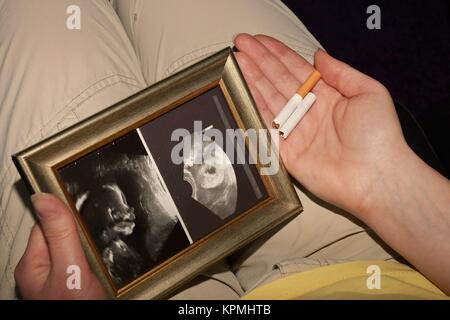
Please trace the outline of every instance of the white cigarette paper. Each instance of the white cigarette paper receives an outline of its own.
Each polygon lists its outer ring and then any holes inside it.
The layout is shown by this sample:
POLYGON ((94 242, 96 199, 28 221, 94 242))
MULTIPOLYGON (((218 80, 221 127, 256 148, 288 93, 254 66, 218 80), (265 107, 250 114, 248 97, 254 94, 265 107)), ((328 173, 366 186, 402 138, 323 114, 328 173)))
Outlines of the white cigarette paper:
POLYGON ((279 128, 285 124, 288 119, 295 110, 298 105, 303 99, 298 93, 297 93, 292 96, 292 97, 283 108, 280 112, 275 118, 272 123, 273 127, 278 129, 279 128))
POLYGON ((310 91, 300 103, 295 110, 290 116, 285 123, 279 130, 281 136, 286 139, 292 131, 297 125, 314 103, 316 100, 316 96, 312 93, 310 91))

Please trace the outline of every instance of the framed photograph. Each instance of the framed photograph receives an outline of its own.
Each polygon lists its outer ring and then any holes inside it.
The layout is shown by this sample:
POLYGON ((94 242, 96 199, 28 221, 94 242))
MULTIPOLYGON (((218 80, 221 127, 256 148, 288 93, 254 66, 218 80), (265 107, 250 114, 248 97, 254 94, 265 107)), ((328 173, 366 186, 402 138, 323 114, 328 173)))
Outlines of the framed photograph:
POLYGON ((227 48, 186 69, 13 156, 13 160, 31 192, 47 192, 57 195, 70 206, 78 226, 81 239, 90 264, 112 298, 164 298, 210 266, 274 227, 299 213, 302 208, 288 175, 276 154, 270 134, 260 117, 231 49, 227 48), (271 156, 271 161, 263 161, 262 154, 271 156))

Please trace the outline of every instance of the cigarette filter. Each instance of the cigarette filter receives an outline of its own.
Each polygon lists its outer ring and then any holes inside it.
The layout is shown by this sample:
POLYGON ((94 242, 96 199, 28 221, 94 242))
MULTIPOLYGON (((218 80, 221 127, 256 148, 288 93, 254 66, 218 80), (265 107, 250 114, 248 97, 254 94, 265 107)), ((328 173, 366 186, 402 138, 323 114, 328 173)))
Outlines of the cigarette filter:
POLYGON ((300 96, 304 98, 311 90, 317 83, 320 80, 321 76, 320 72, 316 70, 314 70, 308 77, 305 81, 300 87, 297 92, 300 96))
POLYGON ((305 97, 300 104, 280 129, 279 131, 281 136, 286 139, 292 131, 297 125, 314 103, 316 101, 316 97, 313 93, 309 92, 305 97))

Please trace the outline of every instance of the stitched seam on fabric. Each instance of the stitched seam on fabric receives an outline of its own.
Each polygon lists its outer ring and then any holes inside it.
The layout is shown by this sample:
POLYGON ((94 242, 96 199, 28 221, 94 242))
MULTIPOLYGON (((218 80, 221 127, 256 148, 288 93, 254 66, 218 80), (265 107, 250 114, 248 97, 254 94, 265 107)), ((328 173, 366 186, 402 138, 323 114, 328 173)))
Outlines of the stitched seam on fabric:
MULTIPOLYGON (((116 74, 104 78, 96 82, 88 87, 75 97, 69 102, 61 109, 54 114, 39 130, 31 132, 28 138, 24 141, 25 145, 29 144, 33 137, 40 131, 42 132, 42 129, 47 127, 59 117, 62 119, 61 115, 68 112, 66 110, 80 97, 94 87, 102 82, 106 82, 110 79, 115 77, 118 78, 114 83, 108 85, 104 85, 94 92, 89 95, 81 101, 82 102, 86 100, 94 95, 99 91, 114 84, 118 83, 123 82, 138 88, 142 88, 138 84, 137 80, 129 77, 118 74, 116 74)), ((3 182, 6 175, 9 172, 13 165, 11 162, 10 164, 4 167, 0 176, 0 185, 3 185, 3 182)), ((73 109, 71 110, 77 110, 78 106, 73 109)), ((80 102, 76 105, 82 104, 80 102)))
POLYGON ((11 243, 11 239, 13 238, 13 234, 11 229, 8 225, 6 221, 2 219, 5 213, 4 212, 2 207, 0 205, 0 233, 3 235, 6 242, 6 244, 8 247, 11 243))
MULTIPOLYGON (((248 293, 254 290, 259 287, 263 283, 272 276, 277 269, 273 269, 272 271, 268 273, 263 276, 251 286, 250 286, 248 290, 244 290, 244 296, 248 293)), ((276 272, 281 275, 281 271, 278 269, 279 272, 276 272)))
POLYGON ((242 292, 239 292, 238 288, 234 288, 236 287, 232 285, 226 282, 226 281, 212 275, 209 275, 207 274, 202 273, 198 276, 202 276, 210 280, 214 280, 219 282, 225 285, 234 291, 238 296, 242 296, 243 289, 241 287, 242 292))
POLYGON ((280 272, 283 276, 294 273, 298 273, 300 271, 288 271, 289 267, 296 266, 304 265, 309 266, 313 266, 318 267, 323 266, 323 263, 319 260, 318 259, 315 263, 309 262, 299 262, 291 261, 293 262, 288 261, 282 262, 275 265, 280 271, 280 272))
MULTIPOLYGON (((17 231, 14 235, 12 232, 11 228, 8 224, 6 219, 4 219, 4 224, 7 228, 7 229, 11 234, 9 239, 6 238, 7 246, 8 247, 6 247, 9 251, 7 255, 8 257, 6 261, 6 266, 5 270, 0 279, 0 283, 5 277, 7 281, 11 286, 11 288, 14 288, 15 282, 10 278, 9 274, 13 274, 13 269, 12 269, 10 261, 11 261, 12 247, 13 246, 15 241, 18 234, 18 232, 17 231)), ((21 227, 25 216, 25 212, 23 212, 18 225, 18 231, 21 227)), ((3 210, 0 206, 0 210, 2 211, 2 216, 0 217, 0 221, 2 220, 3 216, 3 210)))
POLYGON ((196 59, 200 58, 208 54, 212 49, 218 46, 224 44, 228 44, 232 42, 230 41, 221 41, 223 42, 219 42, 205 46, 187 53, 182 56, 178 58, 167 67, 165 73, 164 71, 164 76, 166 76, 174 71, 179 69, 193 60, 196 59), (200 53, 200 55, 196 54, 200 53))
MULTIPOLYGON (((210 54, 212 50, 220 45, 225 44, 229 44, 233 42, 229 41, 223 41, 221 42, 215 43, 190 52, 180 57, 170 64, 166 69, 164 73, 163 72, 163 77, 166 77, 175 72, 179 70, 194 60, 200 59, 210 54)), ((306 47, 300 46, 289 41, 284 42, 293 50, 300 54, 306 55, 312 57, 317 49, 311 49, 306 47)))
MULTIPOLYGON (((10 229, 6 227, 6 222, 1 219, 0 220, 0 232, 1 234, 12 238, 13 236, 13 235, 10 229), (10 234, 5 234, 8 233, 10 234)), ((4 211, 0 206, 0 213, 3 218, 4 211)), ((8 240, 7 237, 6 240, 8 240)))
MULTIPOLYGON (((76 99, 72 99, 70 103, 66 106, 64 110, 66 110, 66 114, 72 112, 76 115, 75 111, 78 109, 81 103, 85 101, 94 95, 101 90, 121 82, 120 78, 114 82, 105 84, 93 92, 77 103, 75 107, 67 111, 67 109, 76 99)), ((114 77, 114 76, 99 80, 96 84, 91 86, 86 90, 83 91, 83 93, 97 85, 101 83, 106 83, 107 79, 114 77)), ((2 178, 1 183, 2 187, 7 173, 14 167, 10 164, 2 178)), ((12 235, 9 237, 13 237, 13 233, 5 219, 3 225, 8 231, 12 235)), ((40 132, 53 121, 48 121, 45 125, 40 128, 40 132)), ((2 217, 3 219, 4 212, 2 209, 1 211, 0 221, 2 217)), ((83 96, 80 93, 77 98, 83 96)), ((31 138, 28 138, 27 141, 31 141, 31 138)), ((61 111, 57 113, 61 115, 61 111)), ((57 123, 53 128, 59 124, 57 123)), ((61 117, 62 120, 65 117, 61 117)), ((53 120, 56 118, 54 116, 53 120)), ((23 219, 23 216, 20 218, 23 219)), ((123 81, 127 83, 129 82, 123 81)), ((140 86, 135 86, 138 87, 140 86)), ((29 135, 32 136, 34 135, 29 135)))
MULTIPOLYGON (((106 88, 121 82, 140 88, 136 80, 122 75, 115 74, 115 75, 110 76, 102 79, 93 84, 86 89, 69 102, 62 110, 58 111, 56 115, 51 118, 51 120, 47 121, 46 124, 39 129, 38 132, 48 126, 57 119, 59 115, 63 114, 63 111, 66 111, 65 115, 78 109, 81 103, 93 96, 97 93, 106 88), (70 109, 70 105, 74 103, 77 99, 94 87, 101 84, 101 87, 89 94, 83 99, 70 109), (108 79, 112 78, 117 78, 116 80, 110 83, 107 83, 108 79)), ((0 230, 4 236, 6 243, 6 247, 8 251, 8 258, 7 267, 10 271, 12 270, 9 264, 11 252, 11 247, 14 242, 14 235, 11 228, 4 217, 5 213, 2 207, 0 205, 0 223, 1 227, 0 230)), ((13 167, 12 162, 1 176, 0 185, 4 186, 3 185, 5 178, 10 171, 13 167)), ((20 221, 19 228, 23 220, 25 213, 24 211, 20 217, 20 221)), ((27 138, 25 144, 29 143, 29 142, 34 134, 30 134, 29 138, 27 138)), ((5 274, 3 274, 2 279, 4 278, 5 274)), ((60 119, 64 119, 63 115, 60 119)), ((11 280, 7 278, 8 282, 11 280)))
POLYGON ((333 245, 350 237, 355 235, 363 233, 367 233, 366 230, 360 230, 341 237, 342 238, 337 239, 334 241, 325 245, 314 251, 305 256, 305 258, 308 258, 314 254, 315 254, 326 248, 327 248, 333 245))
MULTIPOLYGON (((3 234, 6 241, 6 244, 9 246, 13 244, 14 233, 12 229, 9 225, 6 219, 3 219, 6 214, 2 207, 0 205, 0 224, 2 228, 0 228, 0 230, 3 234)), ((20 221, 22 221, 23 217, 24 216, 20 217, 20 221)), ((12 167, 11 165, 10 170, 12 167)))
POLYGON ((316 52, 318 48, 316 47, 313 49, 307 47, 301 46, 293 42, 289 41, 285 41, 285 44, 292 49, 297 52, 300 52, 305 54, 312 55, 316 52))
MULTIPOLYGON (((113 80, 109 80, 117 76, 113 76, 103 80, 92 86, 87 90, 78 96, 77 95, 78 101, 75 103, 71 103, 75 101, 74 100, 70 103, 76 105, 72 108, 66 108, 67 111, 65 112, 64 116, 59 119, 64 120, 71 111, 79 121, 79 117, 76 112, 84 102, 96 94, 100 91, 112 86, 123 81, 119 79, 113 80)), ((58 129, 58 125, 62 122, 57 121, 50 130, 58 129)), ((46 136, 42 132, 43 129, 49 130, 47 126, 41 128, 41 136, 46 136)), ((134 86, 139 88, 141 87, 135 84, 132 84, 124 80, 123 82, 134 86)))
POLYGON ((137 43, 136 34, 137 23, 140 21, 140 16, 142 5, 143 4, 139 1, 141 0, 134 0, 134 2, 131 17, 130 16, 131 24, 131 31, 133 39, 133 43, 137 43))
MULTIPOLYGON (((100 91, 115 84, 122 82, 135 86, 139 88, 136 84, 137 83, 134 79, 124 76, 116 74, 102 79, 91 85, 86 89, 84 90, 69 102, 63 109, 59 111, 38 130, 33 131, 25 141, 25 144, 29 144, 31 140, 35 135, 35 133, 40 131, 42 136, 42 130, 47 127, 58 118, 63 119, 68 113, 73 112, 85 101, 100 91), (94 91, 90 93, 89 91, 99 85, 101 86, 94 91), (106 83, 112 78, 117 78, 116 80, 110 83, 106 83), (77 101, 77 102, 74 107, 68 110, 68 108, 77 101), (85 95, 87 96, 79 101, 77 99, 84 96, 85 95), (131 83, 132 81, 136 82, 135 84, 131 83), (87 91, 90 94, 86 94, 87 91), (125 81, 127 80, 132 80, 130 81, 125 81)), ((7 166, 5 170, 0 179, 0 185, 3 189, 6 176, 10 172, 13 167, 13 163, 11 162, 7 166)), ((3 227, 12 235, 7 235, 5 232, 6 239, 10 241, 13 236, 12 230, 6 221, 4 219, 3 227)), ((2 219, 5 211, 1 210, 0 214, 0 220, 2 219)), ((58 122, 51 128, 54 128, 58 126, 58 122)))
POLYGON ((316 51, 310 50, 306 48, 300 47, 293 44, 288 44, 289 47, 304 58, 306 57, 304 56, 313 57, 314 57, 316 51))
MULTIPOLYGON (((11 267, 11 257, 13 250, 11 250, 12 248, 12 246, 15 242, 18 232, 16 232, 11 239, 11 247, 9 247, 9 249, 7 261, 7 270, 8 268, 10 272, 14 272, 13 271, 11 267)), ((20 219, 20 221, 18 225, 18 230, 21 228, 23 221, 25 217, 25 213, 23 213, 20 219)), ((7 281, 11 281, 13 280, 9 279, 8 273, 5 273, 2 277, 2 278, 6 276, 7 281)), ((9 226, 8 228, 10 229, 9 226)))

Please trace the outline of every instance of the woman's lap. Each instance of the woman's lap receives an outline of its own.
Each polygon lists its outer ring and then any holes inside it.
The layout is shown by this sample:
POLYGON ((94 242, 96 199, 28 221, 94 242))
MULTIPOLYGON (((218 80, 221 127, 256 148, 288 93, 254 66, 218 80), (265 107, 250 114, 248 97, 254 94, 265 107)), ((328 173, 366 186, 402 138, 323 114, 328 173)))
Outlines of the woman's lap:
POLYGON ((32 1, 28 0, 0 0, 0 87, 0 152, 1 156, 0 169, 0 298, 11 298, 15 296, 15 285, 13 271, 25 248, 31 228, 35 221, 31 211, 27 193, 11 160, 12 154, 62 129, 123 99, 146 86, 139 64, 131 44, 115 12, 106 0, 90 0, 76 1, 80 9, 81 25, 80 30, 70 30, 66 27, 67 9, 74 2, 67 0, 32 1))
MULTIPOLYGON (((235 34, 242 32, 253 34, 266 34, 280 39, 313 64, 314 53, 320 45, 291 11, 279 1, 265 0, 234 1, 224 0, 218 1, 200 0, 193 2, 170 0, 146 1, 140 0, 126 1, 116 0, 117 11, 140 59, 143 74, 149 84, 166 77, 214 52, 232 44, 232 39, 235 34)), ((318 260, 326 258, 330 261, 353 260, 369 258, 388 259, 392 256, 365 231, 365 227, 344 213, 308 195, 296 188, 305 208, 302 214, 285 226, 253 243, 228 259, 229 265, 244 292, 263 282, 270 273, 273 277, 273 270, 276 265, 284 261, 306 258, 318 260)), ((207 279, 209 288, 229 290, 222 285, 224 275, 219 275, 217 280, 207 279)), ((201 290, 198 285, 188 290, 182 297, 198 297, 196 289, 201 290)), ((212 271, 206 273, 213 279, 217 274, 212 271)))
MULTIPOLYGON (((48 1, 34 7, 24 0, 0 0, 0 6, 20 17, 20 31, 17 21, 0 18, 5 27, 0 28, 0 36, 6 40, 0 47, 0 55, 4 62, 0 70, 0 83, 11 83, 1 87, 0 121, 11 124, 0 126, 3 130, 1 174, 0 239, 2 243, 0 253, 1 297, 14 297, 13 270, 25 247, 30 229, 34 221, 17 175, 8 156, 22 148, 114 103, 144 87, 170 75, 214 52, 232 44, 233 35, 240 32, 269 34, 283 41, 312 63, 314 53, 319 45, 302 24, 281 2, 265 0, 233 1, 217 1, 199 0, 190 4, 186 1, 168 0, 148 1, 142 0, 116 1, 116 8, 123 26, 106 1, 83 1, 79 3, 82 19, 81 30, 65 30, 66 8, 71 1, 48 1), (37 21, 37 16, 45 17, 45 22, 37 21)), ((390 259, 390 255, 365 232, 365 228, 346 215, 297 189, 305 210, 300 216, 250 245, 208 271, 172 298, 236 298, 256 285, 284 275, 273 273, 277 266, 301 259, 355 260, 366 258, 390 259)))

